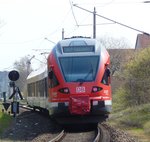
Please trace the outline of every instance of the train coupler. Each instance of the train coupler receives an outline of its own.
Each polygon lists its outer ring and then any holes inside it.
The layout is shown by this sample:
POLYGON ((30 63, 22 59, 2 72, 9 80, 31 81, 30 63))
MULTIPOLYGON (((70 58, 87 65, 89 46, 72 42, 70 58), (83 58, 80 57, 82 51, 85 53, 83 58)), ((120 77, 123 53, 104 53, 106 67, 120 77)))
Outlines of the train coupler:
POLYGON ((86 95, 82 96, 84 95, 80 96, 72 96, 70 97, 69 106, 69 110, 71 114, 80 115, 84 115, 89 113, 91 108, 89 96, 84 96, 86 95))

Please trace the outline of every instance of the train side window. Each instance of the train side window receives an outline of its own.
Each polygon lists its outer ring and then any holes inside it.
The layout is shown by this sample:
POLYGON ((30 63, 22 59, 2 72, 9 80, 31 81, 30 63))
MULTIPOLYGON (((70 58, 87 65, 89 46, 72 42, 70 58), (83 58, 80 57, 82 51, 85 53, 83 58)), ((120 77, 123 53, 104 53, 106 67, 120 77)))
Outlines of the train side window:
POLYGON ((28 96, 31 96, 29 97, 34 96, 35 96, 35 86, 34 85, 36 84, 32 83, 30 84, 28 84, 28 96))
POLYGON ((30 96, 35 96, 34 87, 34 83, 31 84, 31 89, 32 95, 30 96))
POLYGON ((36 92, 36 88, 35 85, 37 84, 33 83, 33 93, 35 97, 36 92))
POLYGON ((41 81, 38 81, 38 97, 42 96, 40 95, 41 93, 41 81))
POLYGON ((50 80, 49 85, 50 89, 51 88, 58 86, 59 84, 58 80, 54 72, 52 70, 48 73, 50 74, 48 75, 50 80))
POLYGON ((43 78, 41 82, 42 84, 42 97, 44 97, 45 91, 45 87, 44 80, 43 78))
POLYGON ((36 94, 35 95, 36 97, 39 96, 39 82, 37 80, 36 85, 36 94))
POLYGON ((45 93, 45 83, 44 79, 41 80, 42 86, 42 91, 41 89, 42 93, 42 97, 44 97, 45 93))
POLYGON ((29 97, 33 95, 30 95, 33 93, 31 92, 32 90, 31 91, 32 87, 31 84, 28 84, 28 95, 29 97))
POLYGON ((39 82, 39 93, 40 97, 45 96, 43 95, 44 93, 43 83, 41 79, 39 82))
POLYGON ((44 81, 45 93, 46 98, 48 96, 47 83, 47 78, 45 78, 44 81))

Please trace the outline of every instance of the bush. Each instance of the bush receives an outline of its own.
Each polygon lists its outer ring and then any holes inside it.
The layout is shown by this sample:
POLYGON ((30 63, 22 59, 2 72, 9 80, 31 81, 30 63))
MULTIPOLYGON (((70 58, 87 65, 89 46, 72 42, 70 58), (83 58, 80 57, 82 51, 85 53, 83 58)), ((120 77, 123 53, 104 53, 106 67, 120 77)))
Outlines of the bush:
POLYGON ((127 81, 126 82, 125 86, 126 90, 129 90, 126 92, 130 92, 125 96, 128 98, 128 105, 132 106, 144 104, 150 102, 150 75, 149 77, 150 69, 150 48, 146 48, 146 49, 141 50, 135 54, 134 58, 127 64, 124 73, 124 75, 127 81))
POLYGON ((127 101, 126 94, 128 94, 128 93, 125 89, 121 87, 122 88, 120 88, 114 93, 113 98, 113 110, 114 112, 117 111, 121 110, 125 108, 127 104, 127 101))
POLYGON ((149 135, 150 135, 150 121, 149 121, 145 123, 144 126, 144 132, 149 135))

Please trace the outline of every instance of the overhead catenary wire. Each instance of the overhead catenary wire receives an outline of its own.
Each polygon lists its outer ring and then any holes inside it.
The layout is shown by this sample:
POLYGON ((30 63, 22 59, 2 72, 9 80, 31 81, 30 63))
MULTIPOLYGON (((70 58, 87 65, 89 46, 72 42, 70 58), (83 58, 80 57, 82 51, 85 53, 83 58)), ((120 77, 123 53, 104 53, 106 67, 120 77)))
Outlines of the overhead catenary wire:
MULTIPOLYGON (((114 24, 116 23, 111 22, 113 23, 105 23, 95 24, 98 25, 105 25, 114 24)), ((93 24, 79 24, 79 26, 93 26, 93 24)))
POLYGON ((69 19, 67 18, 68 16, 71 12, 71 8, 69 8, 69 9, 65 15, 63 19, 55 29, 49 34, 45 35, 45 37, 48 37, 53 35, 57 33, 58 31, 59 33, 61 29, 62 31, 62 28, 65 28, 61 26, 65 23, 66 19, 69 19))
POLYGON ((54 44, 57 44, 51 40, 49 40, 46 36, 44 39, 54 44))
POLYGON ((33 58, 43 64, 46 64, 46 62, 44 62, 36 58, 33 58))
POLYGON ((8 42, 10 41, 4 42, 0 42, 0 44, 25 44, 32 43, 43 39, 40 37, 39 38, 26 40, 22 41, 17 42, 19 41, 15 42, 8 42))
MULTIPOLYGON (((112 22, 120 25, 135 31, 145 34, 149 36, 150 36, 150 34, 141 30, 135 28, 122 23, 111 19, 96 13, 95 14, 95 15, 102 18, 112 22)), ((77 5, 78 4, 74 4, 72 5, 78 8, 93 14, 93 11, 91 11, 77 5)))
POLYGON ((6 67, 0 70, 3 71, 10 70, 14 69, 13 65, 6 67))
POLYGON ((150 3, 150 1, 143 1, 143 3, 150 3))
POLYGON ((80 5, 90 5, 90 6, 94 4, 95 5, 105 5, 103 6, 111 4, 116 0, 111 0, 107 2, 99 2, 101 1, 96 2, 96 0, 93 2, 84 2, 80 1, 80 5))
POLYGON ((78 23, 78 27, 76 24, 74 27, 66 36, 69 37, 69 36, 73 34, 71 33, 73 33, 79 29, 80 27, 85 26, 92 26, 89 24, 90 25, 86 24, 80 24, 82 23, 84 23, 86 19, 88 19, 90 15, 86 16, 86 17, 82 19, 82 22, 81 20, 79 25, 78 23))
POLYGON ((73 8, 73 2, 72 4, 71 0, 69 0, 69 1, 71 8, 72 14, 76 24, 76 26, 79 26, 74 13, 73 8))

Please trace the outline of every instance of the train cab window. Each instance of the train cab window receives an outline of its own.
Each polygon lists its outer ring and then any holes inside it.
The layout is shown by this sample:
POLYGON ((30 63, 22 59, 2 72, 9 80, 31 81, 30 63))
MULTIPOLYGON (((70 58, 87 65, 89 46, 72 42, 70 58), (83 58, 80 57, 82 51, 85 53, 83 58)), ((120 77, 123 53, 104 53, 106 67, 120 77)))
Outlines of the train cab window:
POLYGON ((60 85, 59 84, 58 80, 54 72, 52 70, 48 73, 50 74, 48 75, 50 80, 49 87, 52 88, 58 86, 56 85, 60 85))
POLYGON ((109 85, 110 83, 110 69, 108 68, 106 68, 101 82, 102 83, 106 85, 109 85))
POLYGON ((68 82, 91 82, 95 80, 98 68, 99 62, 99 56, 82 56, 84 57, 76 56, 78 57, 74 56, 76 57, 62 57, 58 60, 60 60, 60 64, 61 66, 62 72, 67 83, 68 82))

